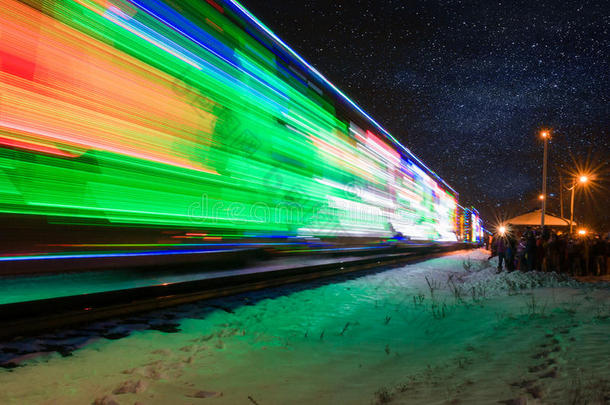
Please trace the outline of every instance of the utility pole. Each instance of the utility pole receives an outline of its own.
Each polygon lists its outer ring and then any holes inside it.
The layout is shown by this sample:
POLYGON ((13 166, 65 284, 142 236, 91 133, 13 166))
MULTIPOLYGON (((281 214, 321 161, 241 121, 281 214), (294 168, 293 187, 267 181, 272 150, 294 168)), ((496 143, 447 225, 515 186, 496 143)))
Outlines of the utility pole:
POLYGON ((549 131, 542 131, 541 134, 544 140, 543 168, 543 181, 542 198, 541 223, 541 227, 544 227, 545 223, 546 202, 547 198, 547 167, 548 147, 549 131))
POLYGON ((575 180, 573 183, 573 185, 571 188, 571 195, 570 212, 571 214, 570 219, 570 223, 569 230, 570 236, 572 233, 572 229, 574 209, 574 197, 576 185, 577 184, 575 180))
POLYGON ((560 189, 560 215, 562 219, 564 219, 564 215, 563 196, 563 182, 561 174, 559 175, 560 189))

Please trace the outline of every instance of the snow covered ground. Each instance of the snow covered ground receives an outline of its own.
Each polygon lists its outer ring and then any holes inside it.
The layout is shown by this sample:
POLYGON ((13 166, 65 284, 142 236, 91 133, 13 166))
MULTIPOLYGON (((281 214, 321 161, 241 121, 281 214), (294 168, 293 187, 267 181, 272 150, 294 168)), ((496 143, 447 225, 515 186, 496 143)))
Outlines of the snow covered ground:
POLYGON ((0 404, 232 404, 259 405, 286 404, 601 404, 610 402, 610 283, 582 283, 551 273, 496 273, 484 250, 454 253, 448 256, 377 273, 278 288, 178 307, 172 310, 98 323, 78 330, 0 345, 3 360, 18 363, 19 367, 0 370, 0 404))

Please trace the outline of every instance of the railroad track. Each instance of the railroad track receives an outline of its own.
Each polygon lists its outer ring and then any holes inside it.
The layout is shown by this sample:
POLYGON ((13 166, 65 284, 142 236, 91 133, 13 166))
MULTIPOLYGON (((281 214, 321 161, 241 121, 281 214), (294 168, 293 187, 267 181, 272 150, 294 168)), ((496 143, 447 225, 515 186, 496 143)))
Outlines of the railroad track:
POLYGON ((0 305, 0 339, 6 340, 21 336, 31 335, 54 329, 88 323, 108 318, 125 316, 136 313, 155 310, 192 302, 231 295, 293 283, 304 282, 319 278, 336 276, 424 260, 444 255, 464 248, 461 244, 454 246, 432 246, 413 251, 361 257, 352 257, 343 261, 339 256, 335 262, 264 271, 234 273, 230 275, 134 288, 37 300, 0 305))

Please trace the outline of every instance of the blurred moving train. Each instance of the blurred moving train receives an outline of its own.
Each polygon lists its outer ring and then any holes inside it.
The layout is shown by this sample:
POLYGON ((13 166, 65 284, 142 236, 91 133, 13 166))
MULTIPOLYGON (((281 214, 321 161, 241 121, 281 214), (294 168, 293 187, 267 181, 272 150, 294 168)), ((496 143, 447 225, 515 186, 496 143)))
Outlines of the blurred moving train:
POLYGON ((228 241, 284 241, 294 237, 349 241, 384 240, 400 233, 410 240, 479 242, 484 233, 477 211, 458 206, 458 194, 352 101, 235 0, 48 0, 0 0, 0 221, 2 228, 2 261, 49 257, 60 252, 143 249, 207 246, 228 241))

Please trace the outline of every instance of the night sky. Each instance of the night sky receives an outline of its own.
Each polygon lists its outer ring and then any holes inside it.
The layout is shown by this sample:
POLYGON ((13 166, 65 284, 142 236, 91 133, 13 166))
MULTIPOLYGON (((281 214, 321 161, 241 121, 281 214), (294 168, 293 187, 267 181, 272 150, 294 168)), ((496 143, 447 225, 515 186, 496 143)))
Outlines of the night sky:
MULTIPOLYGON (((359 104, 406 146, 459 192, 461 205, 475 205, 489 223, 539 207, 537 198, 541 190, 543 145, 538 136, 540 129, 551 128, 553 138, 549 147, 549 210, 559 214, 559 175, 574 170, 576 164, 597 173, 592 186, 577 194, 576 219, 599 230, 610 231, 609 136, 609 11, 602 1, 541 0, 531 1, 356 0, 348 1, 309 0, 243 0, 243 4, 315 67, 359 104)), ((565 216, 569 218, 569 193, 564 193, 565 216)))

